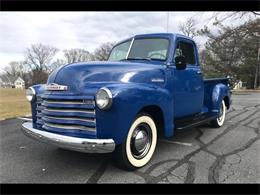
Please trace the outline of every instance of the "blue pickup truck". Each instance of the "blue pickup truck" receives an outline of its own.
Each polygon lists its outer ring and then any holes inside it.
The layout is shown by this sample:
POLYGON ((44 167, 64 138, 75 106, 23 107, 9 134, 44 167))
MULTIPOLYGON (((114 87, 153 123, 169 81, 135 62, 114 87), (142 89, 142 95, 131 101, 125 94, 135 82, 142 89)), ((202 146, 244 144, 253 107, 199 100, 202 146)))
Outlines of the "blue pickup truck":
POLYGON ((171 33, 160 33, 156 34, 149 34, 137 35, 117 43, 112 49, 106 62, 93 62, 75 63, 62 66, 51 73, 46 84, 35 85, 29 88, 26 95, 31 104, 32 114, 32 121, 23 123, 22 130, 29 137, 66 149, 90 153, 108 153, 113 152, 115 158, 119 164, 130 170, 136 169, 144 166, 149 162, 153 155, 156 147, 158 134, 167 137, 173 136, 176 129, 180 130, 193 127, 205 123, 209 123, 215 127, 221 127, 225 121, 226 110, 230 108, 231 96, 227 78, 211 79, 203 79, 203 75, 200 67, 198 50, 194 41, 187 36, 171 33))

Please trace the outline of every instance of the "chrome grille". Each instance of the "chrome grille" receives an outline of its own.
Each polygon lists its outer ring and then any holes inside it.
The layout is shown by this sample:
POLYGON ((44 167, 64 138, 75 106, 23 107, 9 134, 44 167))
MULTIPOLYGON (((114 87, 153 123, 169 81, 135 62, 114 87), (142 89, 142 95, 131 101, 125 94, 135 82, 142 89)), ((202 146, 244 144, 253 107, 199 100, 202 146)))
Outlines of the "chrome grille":
POLYGON ((68 113, 74 112, 79 113, 86 113, 95 114, 95 112, 91 110, 76 109, 62 109, 64 108, 60 109, 46 108, 44 108, 45 113, 46 111, 49 112, 53 112, 68 113))
POLYGON ((43 124, 42 117, 42 109, 43 109, 42 105, 42 101, 43 101, 41 97, 40 96, 36 96, 36 120, 37 118, 36 122, 37 128, 41 128, 43 124))
POLYGON ((37 119, 36 123, 42 128, 46 130, 50 130, 53 131, 57 130, 79 131, 90 132, 95 133, 96 131, 95 105, 94 97, 90 96, 86 97, 78 96, 50 96, 52 95, 44 96, 37 98, 37 119))
POLYGON ((84 130, 91 131, 95 131, 95 128, 86 127, 81 125, 63 125, 54 123, 50 123, 44 122, 43 128, 46 127, 44 128, 49 127, 58 128, 72 130, 84 130))

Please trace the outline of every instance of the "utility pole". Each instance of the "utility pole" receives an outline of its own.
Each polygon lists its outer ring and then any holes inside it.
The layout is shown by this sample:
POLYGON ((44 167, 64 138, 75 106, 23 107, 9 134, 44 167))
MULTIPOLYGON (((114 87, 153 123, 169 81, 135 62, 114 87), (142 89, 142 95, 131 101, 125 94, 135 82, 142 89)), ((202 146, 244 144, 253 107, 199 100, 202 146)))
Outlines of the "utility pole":
POLYGON ((256 70, 254 84, 254 89, 258 88, 260 84, 260 81, 259 82, 259 83, 257 86, 258 81, 259 79, 260 80, 260 76, 259 74, 260 72, 260 45, 259 47, 260 43, 260 35, 257 31, 256 35, 258 39, 258 50, 257 59, 256 70))
POLYGON ((260 51, 259 42, 258 45, 258 49, 257 64, 257 76, 255 80, 255 84, 256 88, 259 88, 260 86, 260 51), (257 80, 259 80, 258 86, 257 84, 257 80))
POLYGON ((167 21, 166 28, 168 34, 169 21, 169 12, 167 12, 167 21))

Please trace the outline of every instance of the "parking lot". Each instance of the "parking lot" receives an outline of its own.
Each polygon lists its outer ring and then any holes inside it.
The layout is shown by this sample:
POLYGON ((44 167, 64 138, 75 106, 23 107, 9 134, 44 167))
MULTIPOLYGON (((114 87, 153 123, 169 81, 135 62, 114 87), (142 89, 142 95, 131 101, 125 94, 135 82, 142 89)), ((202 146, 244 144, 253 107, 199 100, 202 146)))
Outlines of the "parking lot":
POLYGON ((140 169, 133 172, 128 172, 117 167, 113 162, 111 154, 88 154, 64 150, 59 148, 32 140, 28 138, 20 131, 21 121, 17 119, 13 119, 5 120, 0 122, 0 183, 260 183, 260 133, 260 93, 251 93, 245 93, 233 94, 233 103, 231 108, 227 114, 224 126, 220 128, 213 128, 208 125, 204 125, 196 128, 180 131, 176 131, 174 137, 170 139, 160 139, 154 156, 148 165, 140 169))

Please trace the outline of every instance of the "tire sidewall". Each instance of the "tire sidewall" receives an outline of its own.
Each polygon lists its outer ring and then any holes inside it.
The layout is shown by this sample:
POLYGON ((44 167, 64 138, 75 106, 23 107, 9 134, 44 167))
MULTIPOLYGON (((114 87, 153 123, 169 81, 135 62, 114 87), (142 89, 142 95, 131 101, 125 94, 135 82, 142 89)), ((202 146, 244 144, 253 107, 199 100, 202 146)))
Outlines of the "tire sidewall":
POLYGON ((155 124, 153 120, 149 115, 145 114, 140 114, 135 120, 132 124, 130 128, 124 145, 125 145, 125 150, 126 158, 130 165, 135 168, 139 168, 145 166, 151 159, 154 153, 156 147, 157 141, 157 129, 155 124), (131 151, 130 142, 131 144, 131 138, 134 131, 139 124, 142 124, 140 123, 145 123, 150 126, 152 136, 152 140, 150 148, 147 154, 141 159, 136 159, 133 155, 131 151))
POLYGON ((218 126, 220 127, 224 124, 226 112, 226 108, 224 100, 223 99, 220 106, 224 107, 223 108, 223 112, 222 117, 223 117, 221 121, 220 122, 217 118, 216 121, 218 126))

